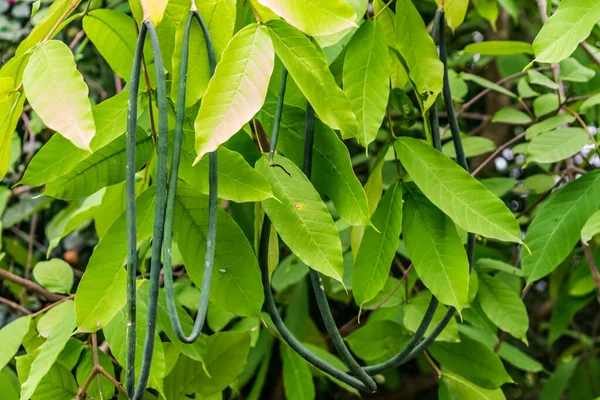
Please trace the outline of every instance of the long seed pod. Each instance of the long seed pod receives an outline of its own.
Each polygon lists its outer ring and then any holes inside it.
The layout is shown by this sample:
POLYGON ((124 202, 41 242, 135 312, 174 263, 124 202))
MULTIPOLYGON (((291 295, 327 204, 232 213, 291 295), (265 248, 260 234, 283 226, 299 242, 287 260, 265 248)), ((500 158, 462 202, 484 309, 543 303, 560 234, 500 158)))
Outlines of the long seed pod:
MULTIPOLYGON (((322 280, 319 272, 309 268, 311 280, 317 303, 319 309, 325 326, 334 347, 342 360, 352 373, 360 379, 369 390, 374 391, 378 388, 375 381, 365 372, 352 355, 346 345, 337 327, 329 306, 326 294, 322 285, 322 280)), ((314 142, 314 125, 315 113, 311 104, 307 102, 306 121, 304 144, 304 150, 303 171, 308 179, 311 180, 312 170, 312 161, 314 142)))
POLYGON ((184 33, 181 58, 180 77, 175 127, 166 208, 163 253, 164 283, 169 317, 174 331, 179 340, 185 343, 193 343, 199 338, 204 324, 208 308, 215 252, 217 221, 218 161, 217 151, 211 152, 209 156, 209 205, 208 228, 203 278, 200 299, 197 313, 192 330, 188 337, 184 333, 177 313, 172 272, 172 231, 174 208, 182 141, 185 106, 190 32, 193 19, 196 18, 203 30, 209 58, 210 76, 214 73, 216 61, 214 54, 214 50, 210 36, 203 20, 197 11, 192 10, 188 17, 184 33))
MULTIPOLYGON (((148 33, 152 47, 156 73, 158 120, 157 158, 156 181, 156 198, 150 272, 150 284, 148 298, 147 323, 145 340, 143 349, 141 369, 138 384, 134 392, 129 391, 129 399, 140 400, 145 392, 149 377, 155 340, 158 296, 162 246, 163 242, 165 209, 167 190, 168 129, 167 108, 167 97, 164 70, 158 39, 155 28, 151 21, 143 21, 148 33)), ((128 382, 126 386, 131 387, 133 383, 128 382)), ((132 341, 136 341, 134 335, 132 341)))
POLYGON ((127 352, 126 357, 126 388, 128 393, 133 393, 135 382, 134 372, 136 341, 136 284, 137 262, 136 231, 135 161, 136 155, 136 138, 138 98, 141 64, 145 39, 147 30, 146 25, 142 24, 138 37, 130 82, 128 108, 126 147, 126 215, 127 237, 127 317, 128 321, 126 333, 127 352))

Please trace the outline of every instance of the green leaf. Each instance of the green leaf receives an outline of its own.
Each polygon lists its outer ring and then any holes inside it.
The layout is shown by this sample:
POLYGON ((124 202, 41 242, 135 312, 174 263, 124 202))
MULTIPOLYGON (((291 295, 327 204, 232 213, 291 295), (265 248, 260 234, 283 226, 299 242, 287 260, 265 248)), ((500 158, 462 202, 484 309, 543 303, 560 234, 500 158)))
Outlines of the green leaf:
POLYGON ((564 391, 567 389, 569 382, 580 362, 580 358, 575 358, 567 362, 562 363, 558 366, 544 385, 543 389, 540 396, 540 400, 560 400, 564 391))
MULTIPOLYGON (((369 207, 365 192, 353 169, 348 149, 331 128, 316 119, 315 123, 314 150, 312 167, 314 171, 321 171, 312 177, 313 184, 318 191, 326 195, 333 203, 341 218, 352 226, 365 226, 370 224, 370 216, 369 207)), ((293 161, 298 167, 302 166, 304 149, 305 110, 292 106, 284 105, 283 113, 280 125, 278 148, 285 156, 293 161)), ((258 117, 266 130, 270 132, 273 124, 276 104, 272 102, 267 102, 258 117)))
POLYGON ((488 178, 479 180, 491 193, 499 197, 503 197, 511 189, 517 184, 517 180, 512 178, 502 178, 488 178))
POLYGON ((18 388, 14 386, 10 379, 4 371, 0 371, 0 390, 3 394, 4 400, 19 400, 19 395, 17 391, 18 388))
POLYGON ((478 14, 490 22, 494 31, 496 30, 496 22, 498 18, 499 12, 497 2, 496 0, 473 0, 473 4, 478 14))
POLYGON ((520 269, 513 266, 502 261, 497 260, 489 258, 479 258, 476 263, 478 267, 478 270, 485 271, 500 271, 508 273, 517 276, 522 277, 524 272, 520 269))
POLYGON ((533 43, 533 47, 536 57, 535 61, 547 63, 557 63, 565 59, 571 55, 579 44, 588 37, 592 29, 600 18, 600 3, 594 0, 562 0, 556 11, 543 26, 537 35, 533 43))
POLYGON ((66 44, 52 39, 38 47, 31 57, 25 69, 23 77, 23 84, 28 101, 47 127, 56 131, 68 139, 76 146, 84 150, 90 150, 90 143, 96 132, 96 128, 88 95, 88 88, 76 67, 72 52, 66 44))
POLYGON ((562 114, 559 114, 549 118, 541 122, 535 124, 531 126, 526 130, 526 134, 525 139, 530 140, 542 133, 550 131, 564 125, 572 123, 576 119, 573 115, 566 113, 562 114))
POLYGON ((423 20, 411 0, 398 0, 396 4, 396 18, 395 22, 397 27, 396 34, 396 44, 409 69, 409 76, 415 84, 418 92, 424 99, 424 111, 430 108, 443 87, 443 65, 439 59, 436 47, 425 26, 423 20))
POLYGON ((268 160, 263 156, 256 164, 257 170, 265 175, 271 184, 276 199, 268 199, 261 201, 265 211, 274 224, 276 230, 292 252, 310 267, 343 283, 343 267, 342 248, 338 233, 332 218, 316 190, 300 169, 287 159, 281 156, 276 156, 274 162, 284 168, 269 166, 268 160))
MULTIPOLYGON (((115 388, 114 384, 103 375, 99 373, 100 377, 94 379, 93 384, 90 384, 87 390, 86 394, 91 397, 96 397, 106 399, 112 398, 116 389, 115 388)), ((93 353, 92 349, 87 349, 83 355, 77 366, 76 373, 76 378, 81 387, 92 371, 94 366, 93 353)), ((112 376, 114 376, 114 367, 111 358, 105 353, 99 350, 98 357, 99 365, 112 376)), ((75 393, 77 393, 77 386, 75 386, 75 393)))
POLYGON ((207 354, 203 364, 184 356, 180 357, 174 369, 165 380, 165 399, 184 399, 184 395, 196 392, 204 398, 218 393, 232 383, 242 371, 246 362, 250 348, 250 334, 246 332, 235 332, 230 331, 216 333, 206 338, 207 354))
POLYGON ((530 43, 516 41, 481 41, 483 42, 474 43, 467 45, 464 49, 465 52, 473 54, 477 54, 489 56, 514 55, 515 54, 533 54, 533 49, 530 43))
POLYGON ((527 149, 528 162, 549 163, 558 162, 574 155, 580 151, 585 145, 592 144, 588 132, 581 128, 564 128, 538 135, 532 140, 527 149))
POLYGON ((389 54, 383 31, 379 22, 373 19, 365 22, 353 36, 348 46, 344 62, 343 81, 344 91, 350 101, 352 108, 358 120, 358 128, 357 139, 363 147, 367 147, 376 137, 386 112, 390 89, 389 82, 389 54))
POLYGON ((597 94, 585 100, 581 105, 579 111, 580 114, 585 114, 593 107, 599 104, 600 104, 600 94, 597 94))
MULTIPOLYGON (((89 261, 84 274, 78 286, 75 301, 75 306, 77 317, 78 332, 94 332, 100 329, 112 320, 115 315, 123 308, 126 302, 126 272, 123 265, 127 255, 126 241, 122 238, 126 237, 126 227, 125 214, 122 214, 102 238, 96 247, 89 261)), ((138 244, 151 236, 154 216, 155 191, 152 187, 139 196, 136 202, 136 235, 138 244)))
POLYGON ((152 21, 153 25, 156 26, 161 22, 165 12, 167 6, 168 0, 139 0, 142 5, 142 7, 144 14, 143 16, 144 20, 148 20, 152 21))
POLYGON ((308 363, 297 353, 283 342, 280 347, 280 353, 283 365, 282 370, 283 380, 286 398, 290 400, 313 400, 315 397, 315 389, 310 369, 308 363))
MULTIPOLYGON (((126 136, 121 136, 109 144, 97 150, 90 156, 77 164, 71 171, 57 179, 50 182, 46 185, 45 194, 58 199, 75 200, 93 194, 104 187, 119 183, 125 180, 125 152, 126 136)), ((136 172, 144 165, 152 153, 154 148, 153 138, 145 133, 142 129, 138 128, 136 139, 136 172)))
POLYGON ((348 3, 340 0, 332 0, 325 2, 320 2, 313 0, 258 0, 258 3, 269 8, 278 15, 285 19, 288 23, 310 36, 322 36, 334 34, 351 27, 357 27, 355 10, 348 3))
POLYGON ((444 368, 456 373, 481 387, 489 389, 495 389, 500 387, 505 383, 511 383, 514 381, 506 371, 501 360, 496 353, 484 345, 476 341, 463 336, 459 343, 435 342, 430 346, 428 350, 431 354, 444 368))
POLYGON ((585 67, 579 63, 577 59, 573 58, 569 58, 560 62, 560 71, 558 79, 565 81, 578 82, 584 83, 589 81, 595 77, 596 72, 592 69, 585 67))
POLYGON ((459 76, 463 79, 467 81, 471 81, 482 87, 487 88, 516 99, 517 97, 515 94, 507 89, 479 76, 463 72, 459 76))
MULTIPOLYGON (((225 211, 219 208, 217 212, 217 235, 215 247, 215 257, 210 297, 212 302, 218 304, 226 310, 240 316, 256 316, 260 314, 261 307, 264 299, 258 262, 250 244, 241 229, 225 211)), ((185 263, 188 274, 197 287, 201 286, 206 248, 206 240, 208 229, 208 197, 185 185, 180 183, 177 190, 173 226, 174 236, 185 263)))
POLYGON ((530 84, 529 86, 528 78, 521 78, 518 82, 518 87, 517 87, 519 95, 519 97, 524 98, 522 99, 528 98, 535 97, 540 95, 540 93, 531 88, 530 84))
POLYGON ((107 9, 96 9, 88 13, 83 19, 83 28, 87 36, 115 73, 128 82, 130 80, 133 60, 136 44, 137 33, 133 19, 127 15, 118 11, 107 9))
POLYGON ((583 244, 588 245, 588 243, 593 237, 595 235, 600 232, 600 211, 596 211, 587 221, 581 230, 581 240, 583 244))
POLYGON ((320 120, 332 128, 341 130, 343 138, 357 137, 358 133, 358 124, 349 100, 337 84, 329 69, 327 62, 315 45, 301 32, 282 21, 272 20, 268 24, 276 53, 284 65, 302 93, 311 104, 320 120))
POLYGON ((547 199, 529 227, 526 237, 526 241, 531 251, 531 255, 523 248, 521 252, 522 268, 529 284, 551 273, 570 253, 580 238, 581 230, 587 221, 600 206, 600 171, 592 171, 554 193, 547 199))
POLYGON ((521 242, 521 234, 519 226, 514 216, 502 201, 487 190, 484 186, 451 160, 422 141, 412 138, 402 137, 396 141, 395 148, 403 165, 419 188, 431 202, 451 218, 458 226, 467 231, 504 241, 521 242))
POLYGON ((367 361, 375 361, 381 359, 388 359, 398 354, 409 340, 408 332, 402 335, 403 330, 402 326, 395 322, 388 320, 369 320, 367 324, 354 331, 349 335, 345 339, 353 352, 359 357, 367 361))
POLYGON ((444 304, 452 306, 460 311, 467 304, 469 287, 469 264, 463 244, 452 221, 429 201, 422 193, 415 188, 408 187, 408 195, 405 200, 403 231, 403 237, 407 250, 416 270, 424 285, 444 304))
POLYGON ((246 26, 233 37, 224 51, 222 57, 208 86, 195 121, 195 149, 198 154, 195 164, 207 153, 214 151, 242 128, 260 109, 266 96, 269 82, 274 66, 274 53, 273 44, 264 26, 256 24, 246 26))
POLYGON ((564 288, 557 297, 556 303, 552 311, 549 330, 548 343, 550 346, 566 332, 568 328, 572 323, 576 314, 584 308, 597 297, 595 293, 591 293, 586 296, 580 296, 576 297, 568 294, 568 288, 564 288))
MULTIPOLYGON (((217 61, 221 59, 222 54, 233 34, 236 16, 236 2, 232 0, 211 0, 196 3, 198 10, 207 26, 214 47, 217 61)), ((188 79, 186 87, 186 108, 195 104, 205 94, 209 80, 209 68, 207 51, 205 39, 200 25, 193 21, 190 32, 190 42, 188 60, 188 76, 195 78, 188 79)), ((183 20, 178 26, 175 33, 174 52, 172 58, 172 82, 179 82, 180 78, 181 52, 184 33, 186 24, 183 20)), ((177 99, 179 84, 172 84, 171 89, 171 99, 177 99)))
POLYGON ((553 90, 557 90, 560 86, 556 82, 541 72, 532 69, 528 70, 529 82, 531 84, 533 84, 546 87, 553 90))
MULTIPOLYGON (((103 329, 107 341, 112 354, 121 366, 126 366, 127 345, 126 334, 128 323, 125 307, 122 307, 103 329)), ((146 334, 149 282, 143 279, 138 286, 136 296, 136 340, 135 359, 141 361, 146 334)), ((155 344, 152 354, 152 359, 149 375, 148 387, 153 388, 161 392, 163 391, 163 380, 165 376, 165 356, 163 346, 158 333, 155 333, 155 344)), ((137 383, 141 369, 141 362, 135 362, 135 378, 137 383)))
POLYGON ((495 389, 493 390, 482 388, 460 376, 447 371, 443 371, 442 382, 450 393, 453 399, 468 400, 504 400, 505 397, 501 389, 495 389))
POLYGON ((554 93, 546 93, 534 99, 533 105, 534 107, 534 114, 539 118, 554 112, 559 109, 559 101, 557 95, 554 93))
POLYGON ((45 313, 38 319, 36 327, 40 337, 48 338, 49 336, 56 327, 64 321, 73 310, 74 304, 73 300, 68 300, 64 302, 59 304, 51 309, 45 313))
POLYGON ((44 262, 40 262, 36 264, 33 270, 33 275, 36 281, 43 287, 51 292, 69 294, 73 285, 74 277, 71 266, 61 259, 54 258, 44 262))
POLYGON ((519 125, 524 125, 528 124, 532 122, 531 117, 527 114, 521 111, 511 108, 503 108, 495 113, 492 122, 495 123, 503 123, 519 125))
MULTIPOLYGON (((403 316, 401 317, 405 327, 410 331, 414 333, 422 321, 431 299, 431 292, 427 291, 424 291, 412 298, 403 307, 403 316)), ((436 339, 436 341, 454 342, 458 342, 458 325, 455 319, 453 317, 442 332, 436 339)), ((428 336, 442 319, 447 310, 447 308, 443 305, 439 305, 435 313, 431 323, 424 336, 428 336)))
POLYGON ((52 332, 42 346, 40 346, 39 352, 31 365, 30 371, 26 381, 23 384, 21 388, 21 398, 28 399, 33 395, 41 381, 47 374, 65 346, 75 327, 75 310, 71 305, 71 312, 65 318, 52 332))
POLYGON ((15 355, 19 349, 23 340, 29 329, 31 321, 31 316, 27 315, 16 319, 8 324, 7 324, 0 329, 0 340, 3 344, 0 350, 0 369, 5 367, 15 355))
MULTIPOLYGON (((218 197, 227 200, 238 202, 260 201, 273 196, 270 185, 266 178, 247 163, 241 154, 220 145, 218 149, 218 197)), ((194 133, 184 128, 179 177, 197 190, 204 194, 209 194, 209 182, 208 178, 209 168, 209 158, 206 154, 197 164, 193 165, 196 154, 193 149, 194 133)))
POLYGON ((389 274, 391 265, 396 253, 402 228, 402 186, 399 182, 387 189, 372 218, 373 226, 366 227, 357 255, 352 276, 352 289, 355 300, 360 306, 374 298, 383 287, 389 274))
MULTIPOLYGON (((465 156, 469 158, 488 153, 493 152, 496 148, 495 143, 489 139, 482 137, 467 137, 462 140, 465 156)), ((451 140, 443 145, 442 150, 445 155, 452 158, 456 158, 456 154, 453 141, 451 140)))
MULTIPOLYGON (((78 385, 70 370, 59 363, 55 363, 45 376, 43 377, 31 399, 38 400, 72 399, 76 397, 78 392, 78 385)), ((94 384, 91 384, 88 392, 93 393, 94 384)), ((104 353, 100 352, 104 357, 109 358, 104 353)), ((108 381, 105 377, 104 381, 108 381)), ((111 382, 111 386, 114 387, 111 382)))
POLYGON ((519 339, 526 340, 526 335, 529 323, 529 319, 524 305, 519 297, 508 285, 497 278, 492 277, 486 274, 479 274, 479 285, 478 298, 482 308, 487 317, 497 326, 502 330, 507 332, 519 339))
MULTIPOLYGON (((448 24, 453 31, 464 21, 467 10, 469 4, 469 0, 445 0, 443 7, 444 13, 448 24)), ((436 0, 439 7, 441 0, 436 0)))

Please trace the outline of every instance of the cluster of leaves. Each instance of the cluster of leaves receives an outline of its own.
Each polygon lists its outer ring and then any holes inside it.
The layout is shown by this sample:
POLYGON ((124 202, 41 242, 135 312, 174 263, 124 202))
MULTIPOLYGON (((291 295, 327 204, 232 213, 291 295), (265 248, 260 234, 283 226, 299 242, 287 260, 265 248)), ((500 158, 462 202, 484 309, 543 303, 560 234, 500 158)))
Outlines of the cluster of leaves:
MULTIPOLYGON (((421 387, 445 399, 562 398, 589 400, 599 396, 598 328, 600 202, 599 149, 594 137, 600 93, 600 51, 591 44, 599 34, 600 6, 595 0, 563 0, 555 6, 520 5, 514 0, 377 1, 357 0, 208 0, 195 5, 207 24, 219 62, 212 78, 202 29, 192 24, 185 104, 177 104, 183 36, 191 2, 183 0, 148 1, 160 43, 168 85, 169 129, 175 129, 175 109, 185 107, 183 143, 173 223, 173 260, 178 311, 185 332, 190 332, 200 297, 208 227, 208 152, 219 152, 217 234, 207 325, 199 342, 182 344, 171 327, 164 291, 159 291, 157 329, 147 399, 273 398, 308 399, 356 390, 310 366, 280 338, 268 314, 262 312, 264 297, 257 254, 264 215, 273 221, 268 261, 272 287, 290 330, 310 351, 342 371, 347 368, 332 352, 313 310, 307 277, 310 268, 323 274, 322 283, 336 314, 350 350, 367 366, 396 356, 417 330, 434 295, 440 302, 427 335, 451 307, 459 311, 424 354, 403 368, 379 375, 380 392, 415 396, 410 380, 422 379, 421 387), (437 111, 442 110, 445 66, 427 26, 437 8, 443 9, 453 33, 448 81, 461 123, 464 151, 474 169, 471 175, 452 160, 460 151, 442 123, 442 153, 432 147, 437 111), (316 113, 312 181, 302 173, 307 101, 316 113), (274 168, 265 155, 274 127, 283 66, 288 74, 274 168), (509 25, 517 28, 520 41, 480 41, 481 30, 492 36, 509 25), (488 93, 504 106, 488 109, 475 102, 488 93), (468 232, 478 235, 472 262, 465 248, 468 232), (509 135, 486 134, 500 125, 509 135), (494 65, 499 76, 491 76, 485 67, 494 65), (283 388, 266 384, 282 378, 283 388), (484 111, 469 115, 472 105, 484 111), (497 170, 485 167, 494 160, 497 170)), ((126 355, 126 295, 125 138, 131 70, 142 11, 139 1, 109 3, 57 0, 31 19, 34 27, 0 70, 0 197, 3 230, 0 298, 8 308, 0 330, 0 392, 8 399, 124 398, 126 355)), ((156 198, 156 84, 152 48, 145 47, 136 136, 138 285, 137 327, 147 326, 149 260, 156 198)), ((137 329, 136 359, 141 361, 145 330, 137 329)), ((452 110, 446 108, 440 121, 452 120, 452 110)))

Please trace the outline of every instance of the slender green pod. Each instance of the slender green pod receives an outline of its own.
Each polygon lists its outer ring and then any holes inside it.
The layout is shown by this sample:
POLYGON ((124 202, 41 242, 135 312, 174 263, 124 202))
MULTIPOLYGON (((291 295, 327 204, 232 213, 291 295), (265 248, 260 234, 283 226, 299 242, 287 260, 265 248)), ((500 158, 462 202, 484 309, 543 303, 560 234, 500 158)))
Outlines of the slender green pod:
POLYGON ((126 362, 126 388, 129 393, 133 393, 135 384, 134 370, 136 343, 136 284, 137 262, 136 229, 136 210, 135 175, 136 141, 138 96, 142 55, 147 29, 146 25, 142 24, 138 37, 130 81, 128 107, 126 147, 126 215, 127 237, 127 320, 126 341, 127 345, 126 362))
POLYGON ((144 396, 149 377, 155 340, 158 296, 161 260, 161 255, 163 240, 165 216, 165 207, 167 192, 168 127, 168 117, 166 84, 160 47, 155 28, 151 21, 145 21, 142 23, 146 26, 152 47, 156 72, 156 78, 157 94, 156 99, 158 111, 158 129, 157 150, 158 154, 156 172, 156 198, 153 235, 151 255, 150 280, 148 302, 146 336, 143 349, 141 369, 137 386, 134 393, 129 392, 130 399, 139 400, 144 396))
POLYGON ((200 299, 197 313, 192 330, 189 336, 184 333, 177 313, 172 272, 172 230, 175 200, 182 142, 183 126, 184 122, 190 31, 194 18, 196 18, 203 30, 207 47, 211 78, 214 71, 216 62, 212 41, 203 20, 197 11, 191 11, 186 22, 182 47, 180 74, 176 119, 166 206, 163 253, 164 283, 169 317, 174 331, 179 340, 185 343, 193 343, 199 338, 205 321, 209 303, 210 289, 214 262, 217 224, 218 176, 218 155, 217 151, 209 153, 209 207, 208 228, 203 278, 200 299))
MULTIPOLYGON (((312 286, 321 315, 326 329, 339 356, 352 373, 360 379, 369 390, 374 391, 378 388, 375 381, 365 372, 352 355, 346 345, 337 327, 329 306, 326 294, 323 287, 322 280, 319 272, 309 268, 312 286)), ((307 102, 306 113, 306 120, 304 144, 303 172, 310 181, 312 172, 312 163, 314 143, 314 129, 315 111, 309 102, 307 102)))

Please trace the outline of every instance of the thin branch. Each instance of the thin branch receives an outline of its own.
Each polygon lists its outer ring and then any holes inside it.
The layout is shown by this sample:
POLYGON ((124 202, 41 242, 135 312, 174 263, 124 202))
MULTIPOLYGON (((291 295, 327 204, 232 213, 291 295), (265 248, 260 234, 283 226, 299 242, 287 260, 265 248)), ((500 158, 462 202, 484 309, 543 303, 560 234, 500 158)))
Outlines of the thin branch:
POLYGON ((500 146, 487 158, 473 171, 471 175, 475 176, 491 161, 499 154, 505 149, 520 140, 525 137, 525 132, 524 132, 500 146))
POLYGON ((60 304, 75 297, 74 293, 73 295, 68 296, 61 299, 37 311, 33 314, 33 317, 36 317, 51 309, 60 304))
MULTIPOLYGON (((37 225, 38 218, 38 214, 36 212, 32 217, 30 223, 30 227, 28 239, 27 256, 24 274, 24 280, 30 280, 30 273, 32 265, 33 255, 33 250, 35 238, 35 232, 37 225)), ((25 285, 20 294, 20 301, 23 305, 27 290, 25 285)))
POLYGON ((78 5, 80 1, 81 0, 73 0, 73 1, 57 21, 55 24, 43 40, 43 42, 45 42, 51 39, 57 31, 59 27, 60 27, 62 23, 68 16, 78 5))
POLYGON ((27 280, 10 272, 0 268, 0 278, 8 280, 16 283, 27 288, 28 289, 39 294, 49 300, 55 302, 62 300, 66 298, 65 296, 50 292, 41 286, 29 280, 27 280))
POLYGON ((0 297, 0 303, 3 303, 23 314, 31 314, 31 312, 24 307, 17 303, 3 297, 0 297))

